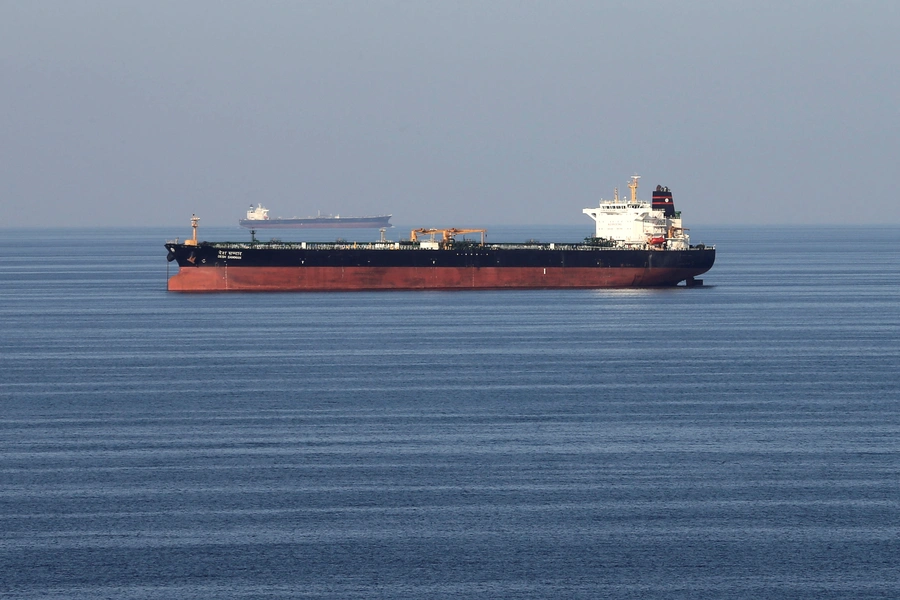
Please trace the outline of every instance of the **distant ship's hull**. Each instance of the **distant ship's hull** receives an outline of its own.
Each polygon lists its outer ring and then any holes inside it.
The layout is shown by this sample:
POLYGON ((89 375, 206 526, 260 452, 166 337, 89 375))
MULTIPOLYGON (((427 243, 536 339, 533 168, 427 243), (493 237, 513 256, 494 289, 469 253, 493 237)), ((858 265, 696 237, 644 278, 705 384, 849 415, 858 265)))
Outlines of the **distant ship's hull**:
POLYGON ((169 280, 168 290, 181 292, 407 290, 617 288, 674 286, 682 282, 693 283, 695 277, 709 270, 715 261, 715 249, 701 247, 678 251, 656 250, 603 249, 572 245, 562 249, 540 248, 507 248, 474 246, 455 249, 404 249, 386 244, 377 249, 322 245, 318 248, 301 248, 299 244, 201 244, 197 246, 169 243, 170 259, 179 262, 179 272, 169 280))
POLYGON ((300 229, 345 228, 389 228, 393 226, 389 222, 392 215, 382 215, 367 217, 341 217, 337 216, 297 218, 253 219, 239 219, 240 227, 251 229, 300 229))

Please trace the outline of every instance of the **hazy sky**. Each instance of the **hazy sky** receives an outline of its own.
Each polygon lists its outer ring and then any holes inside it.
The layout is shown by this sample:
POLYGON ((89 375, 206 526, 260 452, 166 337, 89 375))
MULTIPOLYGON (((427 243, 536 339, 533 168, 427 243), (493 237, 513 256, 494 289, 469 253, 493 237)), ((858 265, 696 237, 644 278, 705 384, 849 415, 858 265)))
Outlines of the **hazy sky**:
POLYGON ((642 174, 642 198, 657 184, 670 185, 687 224, 900 223, 900 2, 893 0, 726 0, 458 1, 0 0, 0 226, 185 225, 194 212, 208 225, 234 224, 250 203, 262 202, 275 217, 337 212, 347 215, 393 213, 395 223, 425 226, 473 226, 495 224, 593 224, 580 210, 624 187, 632 173, 642 174))

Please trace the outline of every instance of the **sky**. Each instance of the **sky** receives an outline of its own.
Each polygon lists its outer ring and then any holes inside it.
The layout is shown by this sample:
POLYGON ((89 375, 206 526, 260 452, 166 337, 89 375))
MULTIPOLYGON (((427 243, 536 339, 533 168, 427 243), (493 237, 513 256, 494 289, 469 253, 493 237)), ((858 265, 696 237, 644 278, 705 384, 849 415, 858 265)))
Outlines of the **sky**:
POLYGON ((195 212, 206 225, 234 225, 252 203, 262 203, 275 216, 394 214, 393 223, 427 227, 476 227, 491 224, 583 224, 594 227, 581 210, 626 189, 631 174, 641 174, 640 198, 659 184, 669 186, 687 225, 900 224, 896 198, 900 147, 900 3, 895 0, 451 0, 151 0, 0 0, 0 227, 185 225, 195 212))

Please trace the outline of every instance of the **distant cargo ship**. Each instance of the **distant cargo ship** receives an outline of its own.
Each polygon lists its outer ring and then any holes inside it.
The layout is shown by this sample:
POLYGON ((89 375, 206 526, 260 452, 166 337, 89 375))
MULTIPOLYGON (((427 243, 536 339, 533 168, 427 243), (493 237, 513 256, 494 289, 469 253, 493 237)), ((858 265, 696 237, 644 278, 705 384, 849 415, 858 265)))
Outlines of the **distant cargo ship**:
POLYGON ((300 218, 296 217, 290 218, 283 218, 279 217, 272 219, 267 215, 269 211, 260 204, 255 207, 251 205, 246 218, 239 221, 240 226, 250 229, 277 229, 328 228, 387 228, 392 227, 389 221, 392 215, 365 216, 359 217, 343 217, 339 215, 331 215, 300 218))
POLYGON ((631 199, 619 198, 617 190, 613 200, 601 200, 598 207, 583 209, 596 223, 595 235, 580 243, 487 243, 484 229, 413 229, 408 240, 388 241, 382 236, 379 242, 259 242, 254 235, 249 242, 200 242, 197 237, 198 217, 192 217, 193 240, 167 242, 168 261, 177 261, 179 272, 168 280, 168 290, 185 292, 246 291, 326 291, 353 290, 625 288, 688 285, 703 285, 696 277, 708 271, 715 261, 716 249, 702 244, 692 245, 667 187, 657 186, 651 201, 637 200, 638 175, 630 181, 631 199), (480 234, 480 241, 455 239, 467 233, 480 234))

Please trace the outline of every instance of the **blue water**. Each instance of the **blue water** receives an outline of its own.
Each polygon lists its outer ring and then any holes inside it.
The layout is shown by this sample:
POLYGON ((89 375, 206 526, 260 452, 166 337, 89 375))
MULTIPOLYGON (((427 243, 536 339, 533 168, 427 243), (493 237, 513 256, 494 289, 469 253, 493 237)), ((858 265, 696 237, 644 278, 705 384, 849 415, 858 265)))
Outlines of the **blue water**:
MULTIPOLYGON (((694 228, 694 240, 718 245, 718 260, 702 289, 190 295, 167 294, 164 243, 187 228, 125 230, 3 230, 0 237, 0 596, 6 598, 791 598, 896 598, 900 596, 900 251, 892 228, 694 228)), ((580 239, 584 228, 490 229, 493 241, 580 239)), ((206 229, 207 237, 244 239, 246 231, 206 229)))

